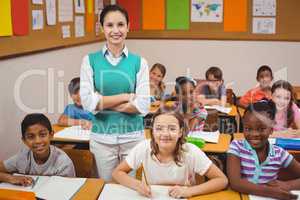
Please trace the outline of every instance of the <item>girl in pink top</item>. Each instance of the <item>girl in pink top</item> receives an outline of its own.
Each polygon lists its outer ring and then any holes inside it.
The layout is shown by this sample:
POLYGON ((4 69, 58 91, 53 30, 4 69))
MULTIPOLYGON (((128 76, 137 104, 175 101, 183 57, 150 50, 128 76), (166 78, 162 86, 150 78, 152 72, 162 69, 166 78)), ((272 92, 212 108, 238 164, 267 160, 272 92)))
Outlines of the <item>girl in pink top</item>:
POLYGON ((278 80, 280 81, 275 82, 272 87, 271 89, 272 95, 272 99, 276 106, 276 113, 275 120, 274 131, 281 131, 286 130, 290 128, 293 128, 300 129, 300 113, 299 109, 295 103, 294 102, 294 96, 293 89, 290 83, 286 81, 282 80, 278 80))

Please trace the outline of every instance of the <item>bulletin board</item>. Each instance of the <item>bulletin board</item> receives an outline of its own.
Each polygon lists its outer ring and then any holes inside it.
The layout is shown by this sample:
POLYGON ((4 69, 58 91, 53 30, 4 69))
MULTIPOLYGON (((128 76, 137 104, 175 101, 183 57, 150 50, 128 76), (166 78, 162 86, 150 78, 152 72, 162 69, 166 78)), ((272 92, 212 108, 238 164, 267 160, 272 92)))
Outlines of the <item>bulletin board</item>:
MULTIPOLYGON (((32 0, 29 0, 30 5, 29 6, 29 34, 22 36, 10 36, 0 37, 0 57, 1 59, 13 57, 20 55, 25 55, 30 54, 36 52, 73 46, 95 42, 98 42, 105 39, 102 33, 99 34, 99 36, 96 36, 95 31, 91 32, 87 32, 85 29, 85 35, 82 37, 75 37, 74 20, 74 16, 84 16, 85 19, 85 14, 77 14, 73 13, 73 22, 58 22, 58 4, 56 0, 56 25, 50 25, 52 26, 46 24, 46 16, 45 11, 46 7, 45 2, 41 5, 32 4, 32 0), (43 29, 39 30, 32 30, 32 26, 31 19, 32 21, 31 10, 43 10, 44 16, 44 25, 43 29), (70 25, 71 37, 67 38, 62 37, 62 25, 70 25)), ((98 18, 95 14, 95 20, 98 18)), ((74 13, 76 11, 73 9, 74 13)))
MULTIPOLYGON (((253 0, 245 0, 247 5, 247 22, 245 31, 224 31, 224 21, 219 23, 203 22, 193 22, 189 21, 188 28, 183 30, 168 29, 167 24, 167 10, 166 6, 168 1, 188 1, 190 4, 192 0, 117 0, 116 2, 129 10, 129 16, 132 22, 132 15, 130 9, 138 9, 139 11, 134 16, 139 22, 134 21, 131 25, 131 29, 128 35, 128 39, 198 39, 221 40, 241 40, 274 41, 300 41, 300 0, 276 0, 276 30, 275 34, 253 34, 252 29, 252 22, 253 18, 252 7, 253 0), (143 30, 143 7, 149 1, 158 2, 164 1, 165 5, 165 16, 160 16, 155 13, 147 13, 151 18, 160 17, 164 17, 163 26, 158 30, 143 30)), ((0 37, 0 58, 14 57, 17 55, 21 55, 41 51, 78 45, 95 42, 103 41, 104 37, 102 33, 97 37, 94 32, 85 32, 85 37, 74 38, 74 22, 66 23, 58 23, 53 26, 49 26, 45 25, 43 29, 33 31, 31 28, 31 23, 29 23, 29 35, 25 36, 18 36, 0 37), (66 39, 62 39, 61 27, 66 24, 71 26, 71 37, 66 39)), ((33 5, 29 6, 29 13, 34 9, 41 9, 45 10, 45 4, 41 5, 33 5)), ((224 5, 229 2, 233 2, 236 0, 224 0, 224 5)), ((104 5, 110 4, 110 0, 104 0, 104 5)), ((189 12, 191 12, 191 7, 189 4, 189 12)), ((179 15, 182 11, 178 8, 179 15)))

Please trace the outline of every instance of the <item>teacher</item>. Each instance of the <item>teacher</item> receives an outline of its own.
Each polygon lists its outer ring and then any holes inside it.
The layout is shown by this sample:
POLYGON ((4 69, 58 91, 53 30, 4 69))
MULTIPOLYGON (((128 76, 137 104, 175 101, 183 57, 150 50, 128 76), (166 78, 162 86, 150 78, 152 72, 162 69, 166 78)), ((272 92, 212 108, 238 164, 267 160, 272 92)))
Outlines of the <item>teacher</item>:
POLYGON ((128 153, 131 148, 144 139, 144 131, 143 116, 147 114, 150 106, 149 72, 146 60, 138 55, 129 52, 125 44, 125 39, 129 30, 129 20, 127 11, 118 5, 109 5, 104 8, 100 16, 100 22, 105 36, 106 42, 101 51, 94 52, 89 54, 83 58, 80 77, 81 81, 80 86, 80 93, 82 104, 84 109, 94 113, 95 117, 93 121, 90 140, 90 151, 94 154, 98 176, 102 178, 106 181, 112 181, 112 171, 124 158, 128 153))

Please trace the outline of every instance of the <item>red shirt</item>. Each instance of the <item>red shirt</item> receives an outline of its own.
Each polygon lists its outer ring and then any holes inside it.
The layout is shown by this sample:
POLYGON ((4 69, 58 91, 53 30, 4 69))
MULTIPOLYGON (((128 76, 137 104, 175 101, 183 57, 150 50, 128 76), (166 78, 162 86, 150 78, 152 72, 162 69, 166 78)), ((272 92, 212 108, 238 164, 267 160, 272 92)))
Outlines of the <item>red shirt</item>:
POLYGON ((267 99, 271 99, 271 91, 269 90, 266 91, 261 89, 259 86, 248 91, 247 92, 244 96, 242 96, 240 100, 240 104, 246 107, 250 104, 261 100, 265 98, 267 99))

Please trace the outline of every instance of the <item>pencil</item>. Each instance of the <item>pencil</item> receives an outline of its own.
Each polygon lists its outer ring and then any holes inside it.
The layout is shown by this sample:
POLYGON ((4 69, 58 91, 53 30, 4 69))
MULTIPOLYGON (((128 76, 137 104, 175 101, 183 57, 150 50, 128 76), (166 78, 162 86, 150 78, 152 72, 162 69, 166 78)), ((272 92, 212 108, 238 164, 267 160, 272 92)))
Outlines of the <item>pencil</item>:
POLYGON ((143 163, 141 167, 142 167, 142 173, 143 173, 146 185, 149 186, 146 176, 146 175, 143 165, 143 163))
POLYGON ((32 190, 33 188, 36 184, 39 178, 39 176, 35 179, 33 179, 33 182, 31 188, 32 190))

